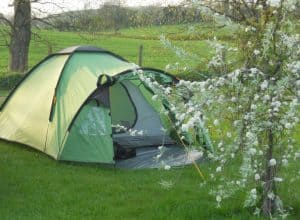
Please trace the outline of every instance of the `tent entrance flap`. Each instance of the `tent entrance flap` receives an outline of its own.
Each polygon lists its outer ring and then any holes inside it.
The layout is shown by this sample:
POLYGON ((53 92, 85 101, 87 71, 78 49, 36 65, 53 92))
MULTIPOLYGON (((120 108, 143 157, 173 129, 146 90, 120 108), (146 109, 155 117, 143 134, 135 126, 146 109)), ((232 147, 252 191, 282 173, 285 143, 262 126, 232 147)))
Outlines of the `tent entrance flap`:
POLYGON ((85 162, 108 163, 114 163, 113 158, 114 157, 113 144, 111 136, 112 131, 111 128, 109 109, 103 105, 99 105, 96 100, 94 100, 85 105, 80 112, 75 120, 73 125, 69 132, 68 137, 60 155, 60 160, 80 161, 85 162))
POLYGON ((166 133, 158 112, 149 104, 147 100, 141 92, 138 86, 128 80, 125 80, 110 87, 110 100, 111 108, 112 116, 111 114, 113 127, 117 127, 120 125, 128 129, 122 132, 113 131, 113 140, 122 146, 127 147, 137 147, 158 145, 167 144, 173 144, 174 142, 166 133), (125 91, 126 90, 126 97, 124 97, 124 93, 122 94, 122 103, 115 101, 121 99, 118 95, 121 85, 125 91))

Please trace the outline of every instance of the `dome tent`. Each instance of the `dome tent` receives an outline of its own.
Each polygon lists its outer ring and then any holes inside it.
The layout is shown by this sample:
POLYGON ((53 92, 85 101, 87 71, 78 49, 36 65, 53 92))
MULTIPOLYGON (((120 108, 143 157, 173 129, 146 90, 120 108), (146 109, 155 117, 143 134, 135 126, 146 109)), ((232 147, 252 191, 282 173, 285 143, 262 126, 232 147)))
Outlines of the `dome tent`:
MULTIPOLYGON (((115 164, 115 158, 114 143, 125 148, 142 148, 146 146, 157 146, 161 144, 163 139, 165 144, 175 144, 162 127, 168 126, 159 111, 157 105, 151 98, 152 93, 134 74, 138 66, 109 51, 89 46, 77 46, 68 48, 47 57, 29 71, 22 80, 10 94, 0 108, 0 138, 24 144, 32 147, 43 152, 57 160, 115 164), (133 136, 127 131, 119 131, 113 128, 116 124, 129 129, 143 130, 143 134, 139 136, 133 136)), ((164 84, 171 84, 176 83, 176 79, 163 71, 144 68, 143 72, 156 78, 164 84)))

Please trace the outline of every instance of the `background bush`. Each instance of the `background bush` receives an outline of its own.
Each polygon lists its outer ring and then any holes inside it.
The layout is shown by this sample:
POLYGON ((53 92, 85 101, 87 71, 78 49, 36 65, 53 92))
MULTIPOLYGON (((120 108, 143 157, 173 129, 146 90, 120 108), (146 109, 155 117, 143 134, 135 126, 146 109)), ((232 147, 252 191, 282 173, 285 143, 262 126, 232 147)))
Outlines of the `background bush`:
POLYGON ((24 76, 24 74, 14 73, 7 74, 9 73, 5 74, 0 74, 0 86, 1 90, 9 90, 13 89, 24 76))

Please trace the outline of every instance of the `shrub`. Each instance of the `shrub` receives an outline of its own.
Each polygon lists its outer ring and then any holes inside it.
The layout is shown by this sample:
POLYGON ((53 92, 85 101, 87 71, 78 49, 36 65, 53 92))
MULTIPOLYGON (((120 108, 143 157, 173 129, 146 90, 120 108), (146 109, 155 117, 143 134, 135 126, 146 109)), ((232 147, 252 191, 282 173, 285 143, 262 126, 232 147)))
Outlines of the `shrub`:
POLYGON ((0 75, 0 90, 9 90, 13 89, 24 76, 24 74, 15 73, 11 74, 5 73, 7 74, 0 75))

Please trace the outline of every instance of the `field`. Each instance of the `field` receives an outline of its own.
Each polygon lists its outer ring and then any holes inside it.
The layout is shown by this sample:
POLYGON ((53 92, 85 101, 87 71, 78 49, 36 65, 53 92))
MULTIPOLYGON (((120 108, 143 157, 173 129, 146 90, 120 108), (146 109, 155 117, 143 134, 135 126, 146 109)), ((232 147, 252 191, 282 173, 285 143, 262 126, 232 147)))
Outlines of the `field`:
MULTIPOLYGON (((123 170, 96 165, 65 163, 54 161, 43 154, 22 145, 0 141, 0 219, 136 219, 256 219, 248 209, 243 208, 243 202, 244 198, 242 192, 238 193, 237 197, 228 199, 221 208, 216 208, 215 198, 207 194, 209 189, 215 185, 208 183, 205 187, 200 187, 202 181, 193 167, 175 168, 169 171, 159 170, 123 170), (165 189, 160 182, 169 181, 174 185, 169 189, 165 189)), ((69 46, 81 44, 89 44, 103 47, 116 53, 133 62, 137 62, 139 44, 144 44, 144 65, 164 69, 167 64, 177 61, 176 56, 170 51, 164 48, 159 41, 157 36, 163 33, 173 36, 176 44, 195 51, 206 59, 210 56, 210 49, 205 39, 209 34, 204 33, 202 38, 198 40, 193 39, 187 40, 181 31, 182 27, 174 27, 170 26, 162 29, 152 28, 121 30, 120 34, 104 33, 95 35, 48 31, 43 31, 39 33, 53 43, 53 52, 69 46), (174 37, 177 32, 180 33, 178 38, 174 37)), ((300 182, 289 183, 285 182, 277 188, 288 206, 295 207, 289 219, 300 219, 300 182)), ((33 41, 31 45, 29 66, 32 66, 49 53, 47 47, 42 43, 33 41)), ((8 58, 8 50, 0 47, 0 66, 4 73, 8 58)), ((209 175, 207 168, 211 163, 199 164, 205 175, 209 175)), ((0 104, 9 92, 0 88, 0 104)), ((220 30, 220 36, 230 36, 233 30, 220 30)), ((236 175, 230 172, 230 167, 223 175, 236 175)), ((300 135, 297 133, 297 143, 300 143, 300 135)))
MULTIPOLYGON (((130 61, 136 63, 138 62, 138 53, 140 44, 144 46, 144 53, 143 66, 148 67, 154 67, 164 69, 167 64, 177 62, 178 60, 175 54, 163 46, 159 40, 160 36, 163 35, 171 39, 176 46, 182 47, 190 51, 196 51, 200 58, 206 58, 210 56, 207 40, 213 38, 212 31, 216 32, 216 36, 221 39, 232 39, 234 33, 234 29, 222 28, 208 28, 206 24, 201 27, 198 27, 199 31, 197 36, 191 38, 189 34, 186 26, 169 26, 157 27, 141 28, 121 29, 117 34, 108 32, 100 33, 83 33, 61 32, 45 30, 39 30, 38 33, 42 38, 50 42, 52 46, 52 52, 55 52, 67 47, 77 45, 94 45, 109 50, 118 54, 130 61)), ((29 67, 31 67, 48 55, 48 49, 45 42, 38 39, 34 40, 36 38, 34 34, 30 47, 29 67)), ((0 46, 0 73, 5 72, 8 61, 8 50, 2 46, 0 46)), ((3 45, 2 39, 0 39, 0 45, 3 45)))

